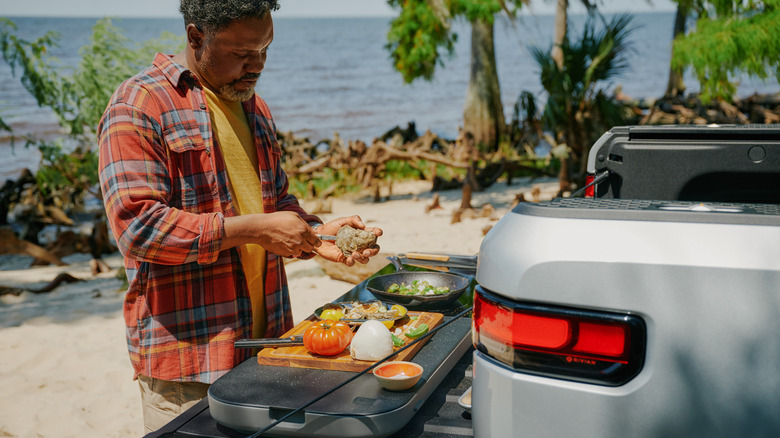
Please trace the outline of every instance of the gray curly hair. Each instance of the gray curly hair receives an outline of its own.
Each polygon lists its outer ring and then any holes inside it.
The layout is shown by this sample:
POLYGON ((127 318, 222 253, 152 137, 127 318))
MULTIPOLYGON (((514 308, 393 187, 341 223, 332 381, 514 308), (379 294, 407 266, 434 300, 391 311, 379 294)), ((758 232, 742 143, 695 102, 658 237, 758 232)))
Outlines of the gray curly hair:
POLYGON ((192 22, 197 28, 206 34, 211 35, 225 29, 234 22, 242 18, 251 17, 263 18, 272 11, 279 9, 279 4, 277 0, 181 0, 179 9, 184 18, 185 27, 192 22))

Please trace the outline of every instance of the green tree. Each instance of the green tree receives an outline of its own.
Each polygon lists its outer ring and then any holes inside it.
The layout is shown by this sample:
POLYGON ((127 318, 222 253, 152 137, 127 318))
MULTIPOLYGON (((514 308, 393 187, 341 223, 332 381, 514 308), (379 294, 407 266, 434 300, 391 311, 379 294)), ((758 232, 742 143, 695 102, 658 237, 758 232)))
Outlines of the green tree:
POLYGON ((701 98, 705 102, 714 98, 730 101, 734 96, 736 86, 732 79, 735 74, 744 73, 764 80, 773 75, 780 82, 780 0, 717 0, 705 1, 677 0, 679 6, 695 5, 698 13, 698 19, 694 30, 675 39, 673 46, 672 67, 681 70, 690 67, 694 70, 701 87, 701 98))
POLYGON ((451 24, 454 18, 463 17, 471 23, 471 73, 464 106, 463 129, 472 133, 477 144, 495 149, 505 129, 505 123, 494 50, 494 19, 502 10, 512 18, 527 0, 388 0, 388 4, 400 11, 398 16, 392 21, 388 36, 387 48, 391 54, 394 67, 399 71, 406 82, 410 83, 419 78, 432 80, 437 65, 444 65, 444 55, 452 56, 458 36, 452 29, 451 24))
POLYGON ((581 37, 574 42, 567 35, 560 47, 564 64, 561 68, 553 57, 553 49, 532 48, 532 54, 541 69, 541 82, 548 95, 542 118, 544 125, 556 134, 555 142, 564 146, 566 153, 560 153, 562 164, 560 176, 562 190, 567 190, 571 179, 568 161, 573 163, 577 173, 574 177, 581 182, 584 177, 584 164, 591 144, 604 132, 612 127, 623 123, 622 108, 600 85, 628 68, 627 56, 628 38, 632 32, 630 15, 616 16, 598 31, 592 17, 587 20, 581 37))
MULTIPOLYGON (((677 0, 677 5, 673 30, 672 41, 685 35, 686 31, 688 17, 692 12, 695 6, 695 0, 677 0)), ((683 69, 678 66, 673 66, 670 61, 670 67, 665 97, 676 97, 682 95, 686 89, 683 76, 683 69)))
POLYGON ((36 174, 39 189, 46 196, 64 198, 75 204, 81 203, 84 192, 99 195, 94 189, 98 181, 97 170, 97 154, 95 150, 95 129, 112 93, 120 83, 148 64, 157 50, 183 47, 181 38, 167 34, 139 45, 132 44, 109 19, 101 19, 95 24, 89 43, 80 49, 81 61, 75 68, 69 68, 50 55, 51 48, 56 47, 61 36, 51 31, 31 42, 15 35, 16 25, 11 20, 0 18, 0 50, 4 59, 10 66, 15 77, 18 73, 22 85, 36 100, 39 105, 51 109, 67 135, 54 141, 43 141, 30 134, 24 138, 25 147, 37 147, 42 155, 42 163, 36 174))
MULTIPOLYGON (((566 37, 568 30, 568 14, 569 0, 556 0, 556 8, 554 29, 552 53, 552 57, 561 69, 563 66, 563 55, 561 47, 566 37)), ((596 5, 589 0, 580 0, 587 10, 590 15, 596 12, 596 5)))

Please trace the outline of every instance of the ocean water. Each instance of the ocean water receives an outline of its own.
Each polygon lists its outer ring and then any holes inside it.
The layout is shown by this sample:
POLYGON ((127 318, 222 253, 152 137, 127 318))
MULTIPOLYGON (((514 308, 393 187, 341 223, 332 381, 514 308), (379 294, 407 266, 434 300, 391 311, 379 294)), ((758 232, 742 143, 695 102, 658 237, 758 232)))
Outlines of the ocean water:
MULTIPOLYGON (((470 50, 470 27, 463 21, 455 22, 454 29, 459 36, 453 57, 444 57, 444 65, 437 68, 434 80, 406 84, 393 68, 385 45, 390 18, 280 18, 275 21, 275 39, 257 90, 268 102, 280 131, 290 131, 315 141, 333 137, 335 131, 344 139, 360 139, 368 143, 391 128, 414 121, 420 134, 427 129, 448 138, 454 138, 462 118, 462 110, 469 78, 470 50)), ((495 29, 495 51, 505 113, 508 120, 518 96, 526 89, 543 99, 544 93, 539 78, 539 70, 529 51, 532 46, 548 48, 552 42, 553 16, 522 17, 516 21, 498 20, 495 29)), ((631 37, 630 68, 604 87, 610 90, 621 84, 624 93, 636 97, 654 98, 664 94, 667 79, 674 13, 634 14, 635 30, 631 37)), ((48 109, 39 107, 4 61, 0 61, 0 116, 18 133, 50 138, 60 135, 56 119, 48 109)), ((61 34, 60 45, 52 52, 66 71, 79 62, 79 48, 87 44, 96 18, 30 18, 12 17, 20 37, 31 39, 41 36, 49 29, 61 34)), ((133 41, 142 41, 158 37, 164 31, 183 35, 182 19, 124 19, 113 21, 133 41)), ((39 157, 36 151, 17 145, 12 148, 7 138, 0 134, 0 152, 11 159, 0 160, 0 179, 16 178, 21 168, 37 169, 39 157)), ((765 82, 743 78, 738 94, 777 92, 780 88, 776 81, 765 82)), ((572 35, 578 35, 585 20, 583 16, 573 16, 571 21, 572 35)), ((695 79, 689 74, 685 82, 691 92, 699 89, 695 79)), ((170 48, 161 47, 160 51, 170 53, 170 48)))

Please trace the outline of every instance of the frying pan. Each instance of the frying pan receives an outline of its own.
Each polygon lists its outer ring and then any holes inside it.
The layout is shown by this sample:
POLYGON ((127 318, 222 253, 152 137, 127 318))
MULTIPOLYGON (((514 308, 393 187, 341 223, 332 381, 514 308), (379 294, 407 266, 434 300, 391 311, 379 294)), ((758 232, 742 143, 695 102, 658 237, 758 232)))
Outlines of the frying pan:
POLYGON ((367 282, 366 287, 372 294, 381 299, 409 306, 433 303, 444 305, 456 300, 461 296, 470 283, 468 278, 453 274, 438 272, 414 271, 406 270, 396 257, 386 257, 396 266, 397 272, 374 277, 367 282), (415 296, 403 295, 386 292, 391 285, 403 283, 408 285, 415 281, 427 281, 435 287, 448 287, 451 292, 439 295, 415 296))

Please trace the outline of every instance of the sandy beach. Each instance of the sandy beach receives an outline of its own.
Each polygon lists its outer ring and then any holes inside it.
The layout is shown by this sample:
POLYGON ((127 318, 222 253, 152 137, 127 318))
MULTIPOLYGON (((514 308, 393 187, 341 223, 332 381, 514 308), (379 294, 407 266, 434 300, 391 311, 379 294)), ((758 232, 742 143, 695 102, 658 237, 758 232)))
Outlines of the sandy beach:
MULTIPOLYGON (((60 285, 52 292, 41 294, 4 295, 0 300, 0 437, 139 437, 144 434, 138 385, 132 378, 132 369, 127 355, 121 311, 123 290, 115 271, 122 263, 120 254, 114 254, 104 259, 113 271, 93 277, 89 271, 89 255, 76 254, 65 258, 68 266, 29 267, 30 259, 22 256, 0 256, 0 285, 41 287, 62 272, 68 272, 84 281, 60 285)), ((376 204, 368 195, 330 199, 331 213, 319 215, 325 221, 342 216, 359 214, 367 225, 383 228, 384 234, 379 240, 382 254, 394 254, 412 251, 472 255, 477 254, 485 230, 507 213, 516 195, 522 193, 526 199, 532 199, 532 191, 538 187, 541 199, 549 199, 557 189, 557 180, 547 178, 538 180, 518 179, 510 186, 500 181, 486 191, 473 194, 472 207, 478 209, 488 203, 495 209, 490 217, 469 218, 453 224, 452 214, 461 204, 461 190, 438 192, 441 208, 425 212, 434 197, 428 182, 395 183, 388 200, 376 204)), ((350 290, 355 284, 330 278, 315 259, 286 263, 295 323, 300 322, 317 308, 350 290)))

